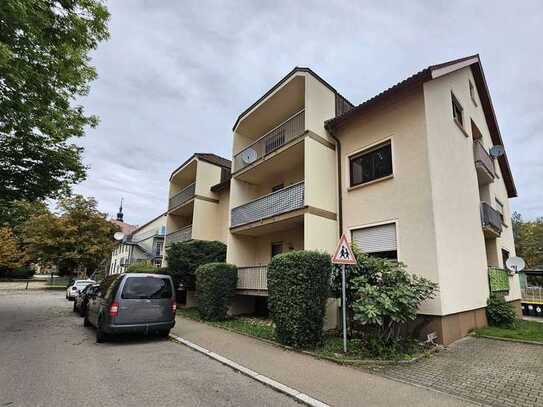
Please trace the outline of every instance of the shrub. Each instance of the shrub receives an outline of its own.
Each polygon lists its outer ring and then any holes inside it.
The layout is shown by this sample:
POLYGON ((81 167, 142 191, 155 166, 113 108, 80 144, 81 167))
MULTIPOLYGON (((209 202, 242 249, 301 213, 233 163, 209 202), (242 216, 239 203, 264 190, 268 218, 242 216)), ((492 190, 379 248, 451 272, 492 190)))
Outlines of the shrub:
POLYGON ((6 270, 2 273, 0 273, 0 277, 10 279, 28 279, 32 278, 34 274, 34 270, 30 268, 26 267, 19 267, 15 269, 6 270))
MULTIPOLYGON (((359 324, 363 335, 373 335, 380 339, 381 343, 391 343, 399 337, 402 325, 416 319, 419 306, 423 302, 434 297, 437 290, 437 284, 418 276, 409 274, 406 270, 406 266, 399 262, 368 256, 353 247, 357 261, 357 265, 350 267, 348 275, 347 305, 353 325, 359 324)), ((332 281, 334 291, 337 295, 341 287, 339 271, 335 270, 332 281)))
POLYGON ((147 262, 137 262, 128 266, 126 270, 126 273, 158 273, 162 271, 158 268, 147 262))
POLYGON ((196 287, 198 298, 198 309, 202 319, 212 321, 218 321, 226 319, 228 307, 234 295, 237 283, 237 267, 226 263, 209 263, 199 267, 196 271, 196 287))
POLYGON ((276 256, 272 259, 268 269, 268 299, 271 316, 276 326, 276 335, 279 342, 294 347, 314 347, 322 341, 322 335, 326 301, 328 297, 331 266, 330 258, 328 254, 309 251, 294 251, 276 256))
POLYGON ((187 289, 195 289, 195 272, 198 267, 205 264, 217 262, 224 262, 226 259, 226 245, 221 242, 217 241, 190 240, 190 241, 175 243, 170 246, 167 250, 168 269, 174 279, 176 287, 181 284, 187 289))
POLYGON ((494 326, 509 327, 513 326, 517 319, 517 317, 513 307, 510 303, 506 302, 504 296, 496 293, 491 293, 491 294, 487 302, 486 313, 489 324, 494 326))

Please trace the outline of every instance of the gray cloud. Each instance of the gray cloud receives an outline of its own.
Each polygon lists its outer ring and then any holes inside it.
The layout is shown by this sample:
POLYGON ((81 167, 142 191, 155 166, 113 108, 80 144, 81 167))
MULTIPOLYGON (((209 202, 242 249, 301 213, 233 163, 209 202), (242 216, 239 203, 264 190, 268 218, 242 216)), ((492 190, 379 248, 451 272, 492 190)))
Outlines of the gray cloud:
POLYGON ((100 116, 102 124, 79 143, 85 147, 85 161, 91 168, 86 181, 75 188, 77 192, 97 197, 102 210, 114 215, 121 195, 125 198, 125 217, 128 222, 141 224, 165 209, 169 173, 194 152, 213 152, 229 158, 231 150, 231 128, 238 114, 296 65, 310 66, 354 103, 359 103, 426 66, 474 53, 480 53, 520 197, 513 200, 513 208, 528 218, 543 214, 543 180, 541 130, 543 123, 543 83, 537 69, 543 61, 541 39, 543 6, 539 1, 509 2, 434 1, 380 1, 253 2, 245 1, 141 1, 109 2, 112 39, 100 45, 93 57, 99 76, 88 97, 82 100, 88 112, 100 116))

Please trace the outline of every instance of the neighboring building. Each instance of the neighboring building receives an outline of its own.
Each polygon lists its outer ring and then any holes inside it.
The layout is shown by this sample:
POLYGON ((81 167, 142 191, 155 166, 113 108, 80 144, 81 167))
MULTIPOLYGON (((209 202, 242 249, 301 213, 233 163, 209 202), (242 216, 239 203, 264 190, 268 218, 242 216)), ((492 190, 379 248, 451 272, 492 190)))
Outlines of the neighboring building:
MULTIPOLYGON (((427 68, 369 100, 355 107, 310 69, 296 68, 238 117, 233 130, 233 155, 227 261, 239 266, 238 294, 232 312, 246 312, 263 307, 267 293, 267 266, 274 254, 298 249, 333 251, 341 231, 347 231, 363 252, 404 262, 411 272, 439 283, 440 290, 435 299, 422 305, 420 312, 430 323, 429 330, 436 331, 441 342, 447 344, 465 335, 472 329, 486 325, 485 306, 489 294, 488 267, 502 271, 507 256, 515 256, 509 199, 517 195, 506 154, 492 159, 488 149, 503 143, 478 55, 427 68)), ((520 310, 519 276, 504 276, 508 289, 506 298, 520 310)), ((334 305, 329 303, 327 327, 335 325, 334 305)))
POLYGON ((165 240, 165 246, 178 242, 186 241, 191 239, 206 240, 217 240, 226 243, 227 233, 230 170, 231 162, 228 160, 213 154, 203 153, 196 153, 183 163, 180 167, 173 171, 170 177, 168 208, 166 216, 167 234, 165 240))
POLYGON ((114 249, 113 249, 109 266, 107 269, 109 274, 116 274, 122 272, 122 265, 127 261, 128 257, 129 250, 128 246, 124 244, 125 239, 134 231, 138 228, 138 226, 129 224, 124 222, 124 217, 122 203, 122 198, 120 206, 116 219, 111 219, 110 221, 119 227, 120 231, 125 237, 122 241, 117 242, 114 249))

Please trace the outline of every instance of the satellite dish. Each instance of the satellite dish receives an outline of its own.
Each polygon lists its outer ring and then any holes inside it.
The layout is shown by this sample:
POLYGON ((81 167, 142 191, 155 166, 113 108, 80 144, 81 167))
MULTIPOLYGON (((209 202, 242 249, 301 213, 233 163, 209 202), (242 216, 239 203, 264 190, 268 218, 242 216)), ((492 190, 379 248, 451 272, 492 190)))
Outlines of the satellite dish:
POLYGON ((257 152, 252 148, 248 148, 241 153, 241 158, 244 163, 249 164, 254 162, 257 158, 257 152))
POLYGON ((125 236, 124 233, 120 232, 115 232, 114 236, 113 236, 115 240, 119 241, 123 240, 125 236))
POLYGON ((505 151, 504 147, 501 145, 493 145, 495 146, 491 147, 489 152, 492 158, 497 158, 503 155, 504 155, 505 151))
POLYGON ((506 262, 506 268, 515 273, 517 273, 521 271, 525 268, 525 261, 520 257, 510 257, 506 262))

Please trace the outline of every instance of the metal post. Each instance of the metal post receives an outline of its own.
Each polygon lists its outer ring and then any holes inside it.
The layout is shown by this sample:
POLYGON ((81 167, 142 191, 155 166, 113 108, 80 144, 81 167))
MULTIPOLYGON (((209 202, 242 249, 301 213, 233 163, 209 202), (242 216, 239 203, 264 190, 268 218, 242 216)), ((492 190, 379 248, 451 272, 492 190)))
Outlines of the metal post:
POLYGON ((342 314, 343 324, 342 322, 343 328, 343 349, 344 353, 347 353, 347 334, 346 311, 346 282, 345 269, 345 265, 342 265, 342 314))

